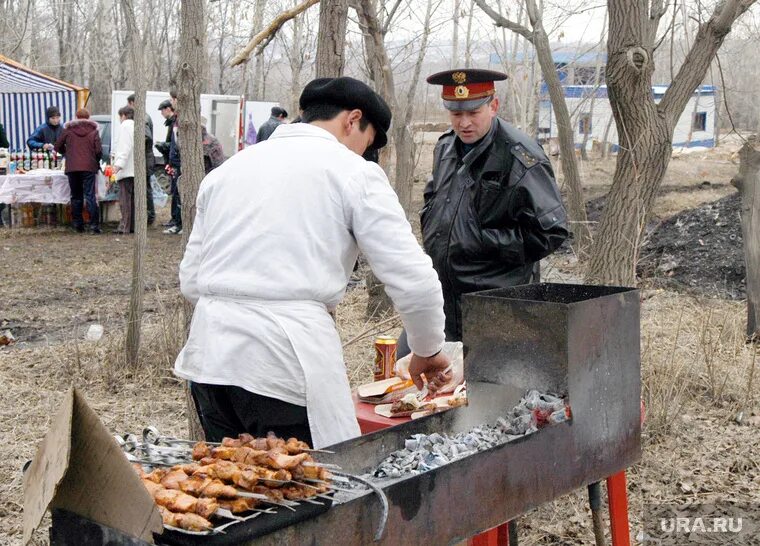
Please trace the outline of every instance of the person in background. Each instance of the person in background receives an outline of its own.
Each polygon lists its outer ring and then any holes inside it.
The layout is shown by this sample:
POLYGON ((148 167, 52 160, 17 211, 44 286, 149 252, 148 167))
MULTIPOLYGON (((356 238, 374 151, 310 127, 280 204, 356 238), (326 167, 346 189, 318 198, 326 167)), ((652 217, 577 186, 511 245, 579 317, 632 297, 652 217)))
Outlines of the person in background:
MULTIPOLYGON (((155 168, 155 158, 153 154, 153 122, 149 114, 145 112, 145 153, 146 175, 146 192, 147 214, 147 222, 149 226, 153 225, 155 218, 155 209, 151 181, 153 177, 153 172, 155 168)), ((135 94, 132 94, 127 97, 127 105, 135 109, 135 94)))
POLYGON ((260 126, 257 136, 257 142, 262 142, 268 139, 279 125, 283 124, 288 115, 287 111, 280 107, 276 106, 271 108, 271 115, 269 119, 260 126))
MULTIPOLYGON (((526 284, 533 281, 536 263, 557 249, 569 235, 566 213, 550 162, 535 139, 498 118, 499 101, 496 96, 494 82, 506 79, 507 75, 496 71, 473 69, 456 69, 434 74, 427 78, 428 83, 442 86, 442 99, 452 127, 440 137, 434 151, 432 175, 424 191, 424 205, 420 213, 423 244, 435 267, 443 288, 447 341, 462 340, 461 296, 471 292, 526 284)), ((402 333, 398 346, 398 358, 404 355, 406 342, 402 333)))
MULTIPOLYGON (((10 146, 7 138, 5 129, 2 123, 0 123, 0 148, 9 148, 10 146)), ((5 208, 5 203, 0 203, 0 227, 4 226, 2 215, 5 208)))
POLYGON ((61 114, 58 106, 49 106, 46 110, 46 121, 35 129, 27 141, 28 148, 34 150, 52 151, 63 129, 61 126, 61 114))
MULTIPOLYGON (((169 165, 169 155, 172 130, 176 118, 175 111, 171 100, 167 99, 159 104, 158 109, 165 120, 164 124, 167 129, 166 138, 162 141, 155 143, 155 147, 163 156, 165 165, 169 165)), ((167 224, 166 227, 167 227, 172 224, 167 224)))
POLYGON ((202 142, 204 161, 204 168, 206 176, 214 169, 220 166, 226 159, 222 146, 216 137, 207 131, 205 118, 202 118, 202 142))
POLYGON ((0 148, 6 148, 6 149, 10 147, 9 141, 8 141, 5 129, 2 123, 0 123, 0 148))
POLYGON ((90 229, 93 234, 101 233, 99 225, 99 211, 95 192, 96 174, 99 169, 99 164, 102 154, 102 147, 97 123, 89 119, 90 115, 89 111, 83 108, 76 112, 76 119, 65 124, 62 132, 55 145, 55 150, 66 157, 65 171, 67 176, 71 192, 72 222, 74 229, 80 233, 85 231, 82 212, 85 201, 90 220, 90 229))
POLYGON ((118 112, 120 123, 119 136, 115 151, 113 164, 116 177, 119 184, 119 200, 121 215, 120 227, 114 232, 120 234, 133 233, 134 197, 134 109, 128 106, 124 106, 118 112))
POLYGON ((166 172, 171 178, 171 213, 173 225, 164 230, 163 233, 170 234, 182 234, 181 199, 179 189, 179 185, 181 174, 181 163, 178 122, 178 115, 176 112, 170 134, 169 161, 166 167, 166 172))

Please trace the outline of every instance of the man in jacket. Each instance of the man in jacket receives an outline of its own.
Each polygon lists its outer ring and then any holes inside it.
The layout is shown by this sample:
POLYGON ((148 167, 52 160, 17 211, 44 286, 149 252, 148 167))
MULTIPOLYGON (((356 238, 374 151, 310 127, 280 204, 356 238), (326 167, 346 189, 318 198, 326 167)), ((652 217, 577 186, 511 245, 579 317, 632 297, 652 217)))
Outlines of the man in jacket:
POLYGON ((49 106, 46 110, 46 121, 35 129, 27 141, 28 147, 33 150, 37 150, 50 151, 54 149, 54 146, 63 130, 61 126, 61 114, 58 106, 49 106))
POLYGON ((260 126, 257 135, 257 143, 267 140, 279 125, 283 124, 288 115, 287 111, 280 107, 276 106, 271 108, 271 115, 269 119, 260 126))
POLYGON ((0 148, 9 148, 10 146, 9 142, 7 138, 6 131, 2 123, 0 123, 0 148))
POLYGON ((271 430, 281 437, 293 436, 321 448, 359 435, 340 339, 330 314, 342 299, 360 248, 385 286, 408 331, 413 354, 410 373, 420 388, 424 372, 434 391, 446 382, 448 359, 441 351, 444 339, 441 287, 429 257, 423 253, 382 168, 361 158, 367 148, 385 146, 391 114, 383 99, 362 82, 345 77, 317 79, 306 85, 300 98, 304 123, 281 126, 269 140, 240 151, 209 174, 200 185, 194 224, 180 268, 181 291, 196 306, 188 339, 175 364, 175 374, 192 382, 191 389, 207 440, 215 441, 244 432, 260 436, 271 430))
POLYGON ((71 191, 72 223, 77 232, 84 232, 84 225, 82 212, 85 199, 90 221, 90 228, 92 233, 97 234, 101 233, 99 225, 99 211, 95 193, 95 183, 102 151, 102 147, 97 123, 89 119, 90 115, 86 109, 81 109, 76 112, 76 119, 66 123, 62 132, 55 145, 55 150, 66 157, 66 165, 65 170, 71 191))
POLYGON ((557 249, 569 235, 565 211, 549 160, 535 140, 497 117, 499 102, 495 94, 494 81, 506 79, 506 74, 487 70, 457 69, 434 74, 427 79, 429 83, 443 86, 442 95, 444 106, 448 111, 452 128, 441 136, 435 148, 432 176, 424 191, 424 206, 420 214, 424 246, 432 260, 443 287, 447 340, 461 340, 462 332, 460 299, 462 294, 529 283, 536 263, 557 249))
MULTIPOLYGON (((151 182, 155 165, 155 158, 153 152, 153 122, 149 114, 145 112, 145 152, 146 174, 146 192, 147 214, 147 222, 149 226, 153 225, 155 218, 155 208, 153 198, 153 192, 151 182)), ((127 98, 127 105, 135 109, 135 94, 130 94, 127 98)))
MULTIPOLYGON (((2 123, 0 123, 0 148, 9 148, 10 146, 7 138, 5 129, 2 123)), ((5 208, 5 203, 0 203, 0 227, 4 227, 4 222, 2 216, 3 212, 5 208)))
POLYGON ((209 174, 214 169, 220 166, 226 160, 221 143, 218 140, 214 135, 208 132, 204 120, 202 127, 202 145, 204 160, 204 168, 205 174, 209 174))
POLYGON ((162 233, 171 234, 182 234, 182 209, 179 185, 181 177, 181 159, 178 122, 178 114, 175 113, 170 131, 169 159, 166 170, 171 179, 171 216, 172 224, 162 233))

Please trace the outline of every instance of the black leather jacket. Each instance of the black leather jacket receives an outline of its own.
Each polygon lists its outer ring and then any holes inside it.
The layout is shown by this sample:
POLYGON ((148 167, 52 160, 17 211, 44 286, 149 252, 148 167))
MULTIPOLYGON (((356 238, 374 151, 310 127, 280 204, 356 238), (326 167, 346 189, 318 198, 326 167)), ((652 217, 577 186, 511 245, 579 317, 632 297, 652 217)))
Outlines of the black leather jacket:
POLYGON ((447 340, 462 340, 460 296, 468 292, 526 284, 530 281, 533 264, 556 250, 569 235, 566 214, 550 163, 539 144, 528 136, 498 118, 494 118, 490 132, 471 150, 463 156, 462 143, 451 129, 440 137, 434 152, 433 174, 425 190, 421 220, 424 248, 431 257, 443 287, 447 340))

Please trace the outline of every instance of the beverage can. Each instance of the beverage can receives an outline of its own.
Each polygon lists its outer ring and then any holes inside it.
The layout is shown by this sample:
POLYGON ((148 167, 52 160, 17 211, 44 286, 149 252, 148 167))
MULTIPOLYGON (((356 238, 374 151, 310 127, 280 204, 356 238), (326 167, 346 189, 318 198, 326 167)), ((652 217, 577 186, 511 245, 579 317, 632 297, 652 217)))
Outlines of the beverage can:
POLYGON ((374 381, 379 381, 393 376, 397 352, 397 339, 391 336, 378 336, 375 341, 374 381))

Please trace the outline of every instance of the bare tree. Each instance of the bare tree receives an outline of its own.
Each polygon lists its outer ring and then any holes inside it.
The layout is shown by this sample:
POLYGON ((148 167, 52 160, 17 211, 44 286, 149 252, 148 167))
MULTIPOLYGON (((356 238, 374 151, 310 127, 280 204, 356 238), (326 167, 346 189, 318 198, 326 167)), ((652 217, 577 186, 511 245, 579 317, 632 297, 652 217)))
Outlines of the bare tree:
POLYGON ((316 64, 316 77, 338 77, 343 75, 345 60, 345 49, 348 7, 348 0, 320 0, 319 32, 317 41, 316 64))
POLYGON ((567 188, 569 214, 575 241, 576 253, 581 257, 585 256, 591 241, 588 225, 582 186, 575 151, 573 128, 565 99, 563 89, 553 59, 548 35, 543 26, 542 13, 535 0, 525 0, 526 11, 531 25, 531 29, 506 18, 491 8, 485 0, 473 0, 498 26, 502 26, 520 35, 533 44, 548 90, 557 123, 562 170, 567 188))
POLYGON ((746 274, 747 306, 747 325, 746 330, 748 338, 757 341, 760 337, 760 152, 757 148, 757 139, 754 135, 744 144, 739 153, 740 161, 739 173, 731 180, 731 184, 739 191, 741 198, 741 223, 743 240, 746 274))
POLYGON ((131 67, 134 75, 133 82, 135 86, 134 141, 134 184, 133 193, 135 215, 133 221, 135 235, 131 291, 127 322, 126 349, 127 364, 133 367, 139 366, 139 355, 141 328, 143 311, 144 273, 143 260, 147 242, 146 226, 147 222, 145 146, 145 83, 140 76, 142 72, 142 42, 138 29, 132 0, 120 0, 123 14, 125 19, 131 67))
MULTIPOLYGON (((205 19, 205 0, 181 0, 180 53, 178 80, 179 141, 181 146, 181 180, 180 187, 182 207, 183 235, 181 240, 185 247, 193 226, 198 189, 205 173, 201 135, 200 106, 200 95, 203 89, 207 71, 207 55, 205 19)), ((187 387, 186 396, 190 438, 202 438, 203 433, 195 409, 195 405, 187 387)), ((193 309, 191 303, 185 302, 185 323, 188 330, 193 309)))
POLYGON ((608 0, 609 16, 607 79, 610 101, 616 124, 620 148, 612 185, 594 243, 586 279, 590 282, 631 286, 635 283, 635 270, 642 229, 651 213, 656 196, 672 154, 672 139, 676 123, 697 86, 702 82, 711 63, 733 24, 756 0, 726 0, 719 2, 709 20, 699 25, 693 44, 679 70, 660 102, 656 103, 652 95, 653 56, 657 27, 667 8, 661 0, 608 0))

